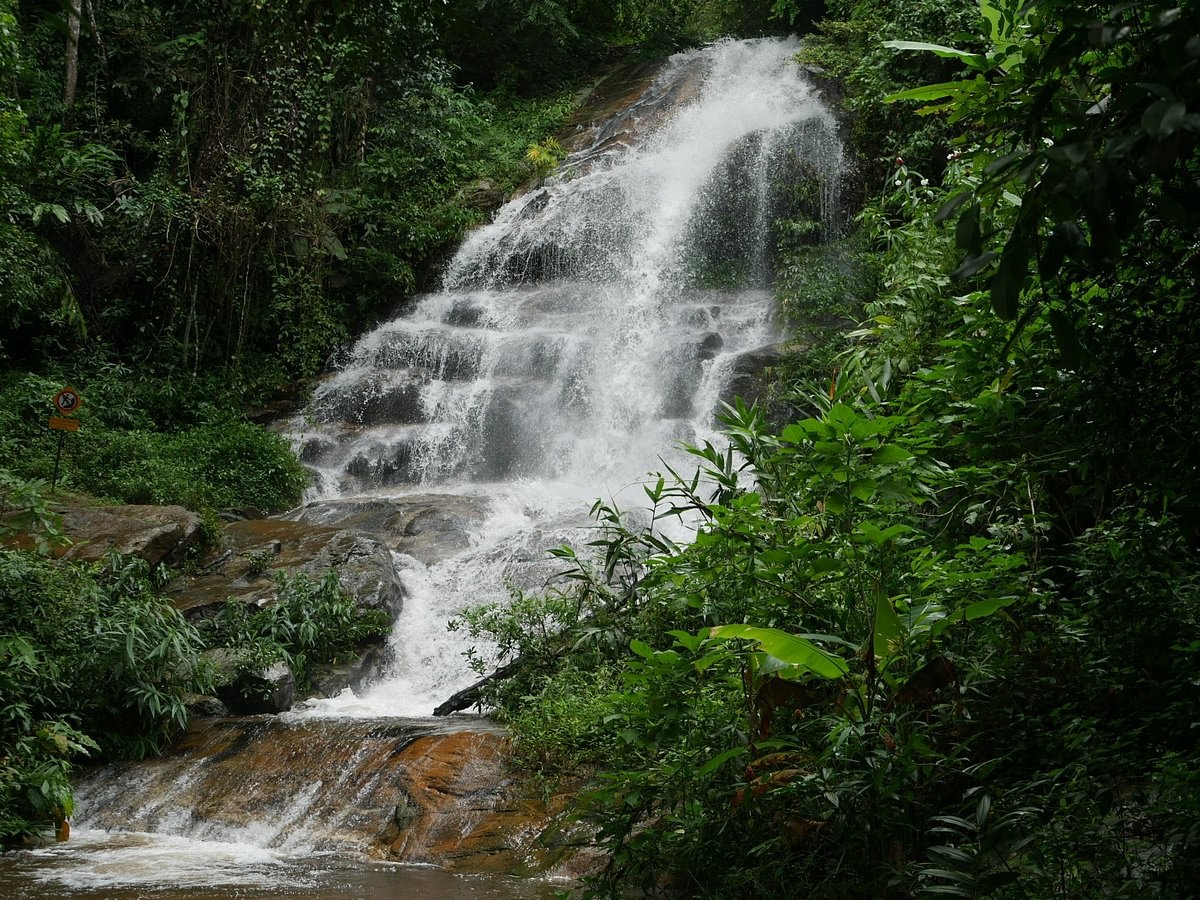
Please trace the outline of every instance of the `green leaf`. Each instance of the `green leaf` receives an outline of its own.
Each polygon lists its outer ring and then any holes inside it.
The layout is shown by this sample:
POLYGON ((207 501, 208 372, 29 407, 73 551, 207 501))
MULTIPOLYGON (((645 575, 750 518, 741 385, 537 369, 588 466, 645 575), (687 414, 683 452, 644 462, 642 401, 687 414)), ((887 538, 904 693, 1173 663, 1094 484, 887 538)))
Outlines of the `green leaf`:
POLYGON ((914 530, 909 526, 902 524, 895 524, 885 529, 881 529, 873 522, 866 520, 857 525, 856 532, 861 534, 874 544, 881 545, 903 534, 914 530))
POLYGON ((974 602, 938 621, 933 624, 931 632, 936 636, 941 634, 954 624, 965 621, 970 622, 987 617, 1016 602, 1017 597, 996 597, 974 602))
POLYGON ((765 652, 790 665, 802 667, 823 678, 832 679, 840 678, 848 672, 848 665, 839 657, 825 651, 806 639, 775 628, 758 627, 745 624, 714 626, 710 631, 710 637, 721 640, 735 638, 741 638, 753 641, 765 652))
POLYGON ((703 777, 709 775, 726 762, 731 759, 746 752, 747 748, 743 746, 739 746, 727 750, 707 762, 696 771, 697 777, 703 777))
POLYGON ((994 44, 999 43, 1003 38, 1005 31, 1002 26, 1002 10, 990 0, 980 0, 979 5, 981 14, 987 24, 988 30, 988 35, 994 44))
POLYGON ((1176 132, 1182 124, 1187 114, 1186 104, 1182 101, 1171 99, 1160 99, 1147 108, 1141 117, 1141 123, 1149 135, 1159 140, 1164 140, 1176 132))
POLYGON ((323 248, 337 259, 343 261, 348 259, 347 253, 342 243, 336 235, 331 232, 326 232, 321 234, 320 241, 323 248))
POLYGON ((997 255, 994 251, 986 251, 980 254, 968 256, 961 265, 950 274, 952 278, 958 280, 969 279, 985 269, 993 262, 997 255))
POLYGON ((642 641, 635 638, 631 640, 630 645, 631 650, 636 654, 647 659, 652 659, 655 655, 653 650, 649 645, 642 641))
POLYGON ((940 224, 950 218, 969 200, 974 196, 974 191, 965 191, 956 195, 941 205, 935 215, 933 220, 934 224, 940 224))
POLYGON ((687 631, 679 630, 672 630, 667 633, 676 639, 679 644, 691 652, 695 652, 703 644, 705 639, 703 635, 693 635, 687 631))
POLYGON ((1065 366, 1071 369, 1078 369, 1082 363, 1083 352, 1074 323, 1062 310, 1051 310, 1047 315, 1065 366))
POLYGON ((990 295, 995 312, 1003 319, 1008 320, 1015 318, 1019 307, 1019 298, 1027 277, 1027 257, 1024 247, 1016 242, 1018 235, 1014 234, 1006 246, 998 268, 990 283, 990 295))
POLYGON ((979 601, 969 604, 962 613, 962 617, 968 621, 972 621, 989 616, 1003 608, 1011 605, 1016 601, 1016 597, 998 597, 979 601))
POLYGON ((974 256, 979 256, 982 252, 983 235, 980 222, 981 214, 981 207, 980 203, 975 203, 964 212, 957 223, 955 231, 956 247, 974 256))
POLYGON ((809 432, 799 424, 790 424, 784 428, 780 435, 780 439, 785 442, 798 444, 809 440, 809 432))
MULTIPOLYGON (((960 897, 971 897, 975 895, 967 889, 948 885, 923 885, 921 889, 924 893, 930 894, 945 895, 960 897)), ((928 869, 923 871, 927 874, 935 874, 941 870, 928 869)))
POLYGON ((974 69, 985 71, 988 67, 989 61, 986 56, 938 44, 898 40, 883 41, 884 46, 892 49, 930 52, 942 58, 958 59, 974 69))
POLYGON ((869 478, 861 478, 853 481, 850 486, 851 494, 857 499, 864 502, 868 501, 875 493, 877 489, 877 483, 875 479, 869 478))
POLYGON ((1044 251, 1039 262, 1039 274, 1044 279, 1051 279, 1057 275, 1068 256, 1077 256, 1086 246, 1086 240, 1077 222, 1072 220, 1058 223, 1051 232, 1046 242, 1044 251))
POLYGON ((913 458, 913 454, 905 448, 895 444, 885 444, 876 450, 872 456, 872 462, 877 465, 890 465, 899 463, 913 458))
POLYGON ((927 101, 945 98, 959 98, 970 91, 973 86, 973 82, 955 81, 922 86, 893 93, 884 97, 883 101, 889 103, 907 100, 927 101))
POLYGON ((809 564, 810 571, 814 574, 822 574, 841 570, 844 566, 844 562, 836 557, 828 556, 823 556, 812 559, 809 564))
POLYGON ((899 649, 903 641, 903 632, 901 622, 890 601, 885 595, 880 594, 877 600, 873 639, 873 649, 877 659, 886 659, 899 649))
POLYGON ((838 403, 830 408, 825 417, 826 423, 834 427, 839 435, 850 432, 856 422, 860 421, 860 416, 853 408, 843 403, 838 403))

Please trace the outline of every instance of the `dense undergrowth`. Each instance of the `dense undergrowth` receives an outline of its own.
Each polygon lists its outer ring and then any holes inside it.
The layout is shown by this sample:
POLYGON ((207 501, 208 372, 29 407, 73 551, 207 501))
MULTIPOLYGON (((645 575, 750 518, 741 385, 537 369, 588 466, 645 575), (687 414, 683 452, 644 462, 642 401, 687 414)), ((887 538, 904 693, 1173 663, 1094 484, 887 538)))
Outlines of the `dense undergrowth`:
POLYGON ((1189 896, 1195 885, 1200 797, 1196 660, 1200 647, 1195 380, 1197 110, 1200 22, 1193 7, 1151 2, 1118 6, 1050 0, 1036 3, 827 4, 831 17, 804 53, 848 80, 863 165, 883 185, 839 246, 800 250, 778 283, 786 307, 803 316, 807 304, 862 322, 843 345, 786 366, 780 400, 791 421, 778 428, 760 411, 732 407, 724 419, 731 448, 695 447, 699 474, 670 472, 645 487, 657 520, 684 514, 701 523, 695 542, 681 546, 603 503, 596 506, 595 556, 564 547, 562 587, 468 614, 463 623, 523 664, 491 686, 491 700, 516 731, 523 760, 545 772, 594 772, 581 813, 597 824, 610 861, 589 891, 614 895, 632 886, 681 896, 1189 896))
POLYGON ((276 577, 277 601, 252 613, 234 599, 218 616, 194 624, 183 617, 159 591, 174 573, 113 553, 94 565, 55 559, 52 551, 63 542, 57 516, 47 507, 40 483, 0 479, 0 548, 15 534, 34 535, 42 545, 31 551, 0 549, 0 808, 0 848, 41 833, 72 815, 71 772, 79 762, 143 757, 160 751, 188 723, 188 696, 213 693, 225 685, 252 691, 256 682, 236 680, 244 673, 260 671, 273 662, 286 662, 302 686, 314 664, 336 661, 389 632, 385 614, 361 611, 340 586, 334 573, 319 581, 283 574, 276 577), (216 665, 211 652, 223 650, 233 665, 216 665))

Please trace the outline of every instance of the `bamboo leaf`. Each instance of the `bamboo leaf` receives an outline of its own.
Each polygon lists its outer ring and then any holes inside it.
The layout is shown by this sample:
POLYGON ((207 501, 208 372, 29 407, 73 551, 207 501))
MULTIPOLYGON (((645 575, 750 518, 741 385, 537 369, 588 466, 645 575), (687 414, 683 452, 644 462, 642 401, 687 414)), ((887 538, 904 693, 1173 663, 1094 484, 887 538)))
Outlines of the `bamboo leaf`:
POLYGON ((880 594, 877 600, 873 639, 873 649, 877 659, 886 659, 899 649, 903 640, 903 634, 901 622, 890 601, 885 595, 880 594))

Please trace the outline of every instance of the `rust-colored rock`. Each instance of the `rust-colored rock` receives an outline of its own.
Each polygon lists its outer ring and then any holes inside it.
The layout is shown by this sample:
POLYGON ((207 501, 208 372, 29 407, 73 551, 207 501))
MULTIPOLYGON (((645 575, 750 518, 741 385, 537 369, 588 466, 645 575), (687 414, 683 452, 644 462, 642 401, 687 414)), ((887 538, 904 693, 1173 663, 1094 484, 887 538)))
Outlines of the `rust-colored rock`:
POLYGON ((524 795, 507 773, 508 736, 490 732, 456 732, 422 737, 405 749, 400 779, 411 811, 393 821, 397 835, 389 844, 389 854, 408 862, 434 864, 463 871, 520 874, 547 871, 563 853, 539 840, 555 814, 562 812, 562 800, 547 802, 524 795))
POLYGON ((442 722, 397 719, 282 721, 278 716, 197 721, 164 757, 111 766, 84 775, 77 785, 77 824, 108 829, 165 832, 218 840, 225 834, 249 835, 264 847, 362 854, 400 862, 430 864, 464 873, 577 875, 596 859, 586 830, 562 821, 568 795, 560 793, 545 801, 508 770, 509 736, 485 720, 464 717, 442 722))

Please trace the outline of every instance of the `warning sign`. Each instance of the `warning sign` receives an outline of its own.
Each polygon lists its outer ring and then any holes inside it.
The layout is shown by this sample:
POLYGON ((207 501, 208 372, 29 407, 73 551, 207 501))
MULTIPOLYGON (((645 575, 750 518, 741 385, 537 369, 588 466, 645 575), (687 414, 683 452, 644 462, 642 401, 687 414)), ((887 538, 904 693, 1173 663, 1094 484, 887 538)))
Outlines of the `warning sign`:
POLYGON ((60 414, 66 416, 72 416, 82 405, 82 399, 79 393, 75 388, 68 386, 59 391, 55 396, 53 400, 55 407, 60 414))
POLYGON ((75 432, 79 430, 80 424, 77 420, 52 416, 49 420, 49 425, 50 429, 54 430, 75 432))

